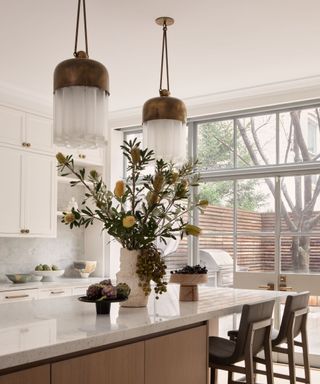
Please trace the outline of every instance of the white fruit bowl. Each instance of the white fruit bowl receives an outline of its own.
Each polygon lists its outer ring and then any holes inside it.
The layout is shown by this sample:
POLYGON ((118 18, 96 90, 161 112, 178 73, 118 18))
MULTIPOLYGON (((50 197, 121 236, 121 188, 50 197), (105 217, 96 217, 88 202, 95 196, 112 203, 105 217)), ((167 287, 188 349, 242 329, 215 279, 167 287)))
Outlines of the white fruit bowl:
POLYGON ((42 276, 42 282, 50 282, 55 281, 56 278, 61 276, 64 274, 64 270, 62 269, 63 270, 45 271, 33 271, 33 274, 36 276, 42 276))

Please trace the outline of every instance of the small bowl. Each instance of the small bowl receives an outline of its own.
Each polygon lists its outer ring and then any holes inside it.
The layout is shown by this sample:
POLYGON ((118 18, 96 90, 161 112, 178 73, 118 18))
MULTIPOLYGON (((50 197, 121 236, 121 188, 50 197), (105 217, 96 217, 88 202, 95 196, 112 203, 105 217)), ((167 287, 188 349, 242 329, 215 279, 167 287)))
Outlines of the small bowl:
POLYGON ((96 267, 97 261, 87 261, 81 260, 79 261, 74 261, 73 264, 74 268, 79 272, 81 277, 84 278, 88 278, 91 273, 95 271, 96 267))
POLYGON ((50 271, 46 270, 42 271, 33 271, 33 274, 36 276, 42 276, 42 282, 50 282, 55 281, 55 278, 58 277, 62 276, 64 272, 63 268, 62 270, 58 270, 50 271))
POLYGON ((6 274, 7 278, 13 282, 13 283, 18 284, 30 282, 32 279, 32 275, 30 274, 6 274))

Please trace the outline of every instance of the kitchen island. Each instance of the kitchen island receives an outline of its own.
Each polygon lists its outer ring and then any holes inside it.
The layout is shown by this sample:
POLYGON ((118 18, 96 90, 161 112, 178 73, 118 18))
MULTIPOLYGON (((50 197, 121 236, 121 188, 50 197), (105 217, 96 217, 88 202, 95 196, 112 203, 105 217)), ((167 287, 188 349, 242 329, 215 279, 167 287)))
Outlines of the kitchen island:
POLYGON ((112 304, 110 315, 96 315, 95 304, 79 302, 76 297, 65 297, 53 300, 34 300, 26 302, 1 304, 0 311, 0 384, 14 384, 18 383, 31 384, 53 384, 130 383, 134 384, 181 383, 207 383, 207 336, 215 327, 217 317, 241 311, 243 304, 263 301, 281 296, 281 292, 222 288, 200 287, 199 302, 180 302, 178 285, 169 285, 169 291, 157 300, 150 296, 148 308, 120 308, 118 303, 112 304))

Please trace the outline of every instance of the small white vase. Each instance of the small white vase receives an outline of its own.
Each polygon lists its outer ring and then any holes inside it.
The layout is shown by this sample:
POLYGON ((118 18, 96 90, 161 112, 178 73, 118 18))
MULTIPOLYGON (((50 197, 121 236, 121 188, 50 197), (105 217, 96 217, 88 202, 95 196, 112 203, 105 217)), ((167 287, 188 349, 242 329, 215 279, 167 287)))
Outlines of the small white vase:
POLYGON ((148 302, 148 296, 146 296, 141 286, 139 286, 140 280, 136 272, 137 266, 137 262, 139 251, 137 250, 129 250, 122 247, 120 254, 120 269, 116 276, 117 283, 126 283, 130 287, 131 291, 128 300, 121 302, 119 306, 126 307, 146 307, 148 302))

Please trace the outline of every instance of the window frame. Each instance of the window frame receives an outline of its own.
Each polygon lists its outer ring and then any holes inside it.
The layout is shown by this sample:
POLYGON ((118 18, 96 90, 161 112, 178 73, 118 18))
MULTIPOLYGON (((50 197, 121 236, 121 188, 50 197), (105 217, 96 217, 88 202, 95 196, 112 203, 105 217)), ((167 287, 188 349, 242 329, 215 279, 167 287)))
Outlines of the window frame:
MULTIPOLYGON (((234 111, 189 119, 188 123, 189 131, 188 139, 193 142, 188 144, 188 158, 197 159, 198 139, 198 126, 203 123, 216 122, 224 120, 233 120, 234 137, 233 144, 233 167, 222 169, 203 170, 199 169, 200 182, 211 182, 227 180, 234 180, 234 194, 236 195, 236 191, 237 180, 259 178, 273 177, 275 181, 275 230, 274 234, 275 240, 275 248, 274 271, 281 271, 281 239, 289 234, 289 232, 281 232, 281 215, 277 213, 280 212, 281 196, 281 187, 280 183, 281 177, 292 176, 320 174, 320 165, 318 160, 300 163, 284 163, 280 164, 280 114, 297 110, 302 110, 314 108, 320 108, 320 99, 305 101, 281 105, 269 106, 245 110, 234 111), (271 165, 251 166, 243 168, 236 168, 237 146, 237 128, 235 122, 236 119, 259 116, 270 114, 275 114, 276 120, 276 163, 271 165)), ((199 239, 194 239, 191 241, 190 254, 190 260, 193 265, 199 263, 199 239)), ((237 231, 237 202, 235 195, 234 197, 233 218, 234 221, 233 234, 235 238, 244 234, 237 231)), ((234 272, 237 272, 237 246, 235 240, 234 245, 234 272)), ((192 224, 199 225, 199 215, 194 212, 192 224)), ((315 235, 320 235, 320 231, 309 233, 315 235)), ((259 236, 268 236, 268 233, 260 233, 259 236)), ((210 236, 218 235, 217 231, 210 236)), ((226 231, 225 235, 230 235, 226 231)))

